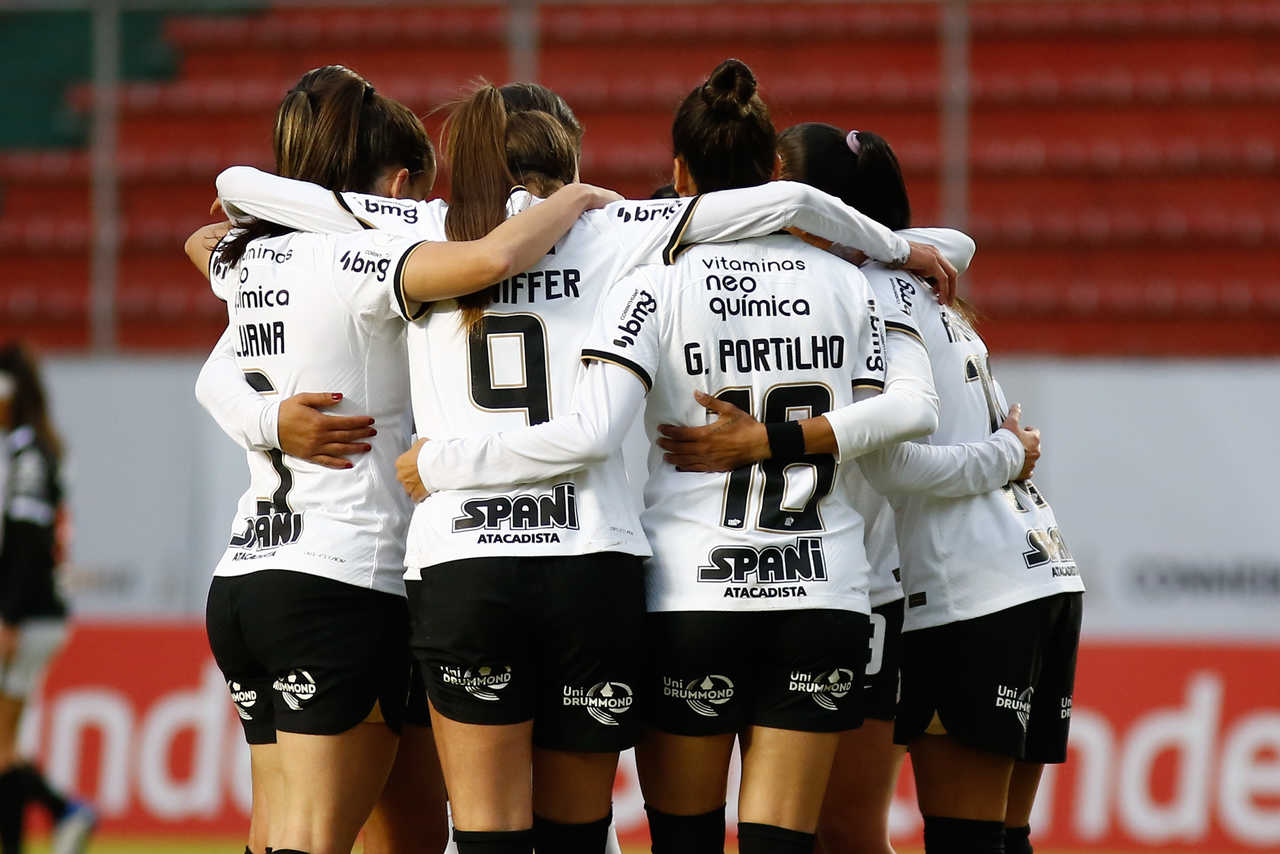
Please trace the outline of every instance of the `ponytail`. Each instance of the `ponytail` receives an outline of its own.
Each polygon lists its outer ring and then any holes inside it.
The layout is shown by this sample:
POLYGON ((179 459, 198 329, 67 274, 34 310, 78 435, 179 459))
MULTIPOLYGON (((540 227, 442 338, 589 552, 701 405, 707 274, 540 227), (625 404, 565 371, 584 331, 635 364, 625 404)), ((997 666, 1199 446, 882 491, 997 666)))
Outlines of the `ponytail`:
MULTIPOLYGON (((508 198, 514 186, 527 183, 538 195, 546 195, 560 185, 576 180, 581 127, 561 97, 535 84, 510 84, 500 89, 482 82, 466 99, 454 105, 443 131, 443 147, 451 168, 451 199, 444 226, 448 240, 475 240, 483 237, 506 220, 508 198)), ((494 297, 493 288, 457 298, 464 327, 473 331, 494 297)))
MULTIPOLYGON (((831 125, 822 123, 801 123, 786 129, 778 138, 778 153, 782 161, 781 178, 805 183, 838 197, 845 203, 894 231, 910 228, 911 220, 910 203, 900 165, 888 142, 877 134, 865 131, 845 132, 831 125)), ((971 326, 976 326, 979 315, 972 304, 957 295, 952 307, 971 326)))
POLYGON ((767 107, 757 94, 757 81, 750 68, 738 59, 729 59, 720 64, 703 84, 692 90, 679 107, 672 126, 673 154, 683 159, 700 193, 766 184, 772 177, 776 154, 776 133, 767 107))

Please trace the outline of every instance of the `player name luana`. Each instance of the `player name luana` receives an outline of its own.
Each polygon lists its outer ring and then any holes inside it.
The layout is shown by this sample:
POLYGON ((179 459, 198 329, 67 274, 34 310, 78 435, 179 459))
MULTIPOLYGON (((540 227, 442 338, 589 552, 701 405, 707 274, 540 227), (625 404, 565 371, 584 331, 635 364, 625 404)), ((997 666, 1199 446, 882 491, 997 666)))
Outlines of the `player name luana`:
POLYGON ((495 286, 496 291, 495 302, 502 304, 532 303, 567 298, 575 299, 579 297, 580 270, 575 269, 549 269, 524 271, 502 281, 495 286))
POLYGON ((239 357, 255 357, 267 355, 282 355, 285 351, 285 325, 282 320, 266 323, 251 323, 237 324, 238 346, 235 355, 239 357))

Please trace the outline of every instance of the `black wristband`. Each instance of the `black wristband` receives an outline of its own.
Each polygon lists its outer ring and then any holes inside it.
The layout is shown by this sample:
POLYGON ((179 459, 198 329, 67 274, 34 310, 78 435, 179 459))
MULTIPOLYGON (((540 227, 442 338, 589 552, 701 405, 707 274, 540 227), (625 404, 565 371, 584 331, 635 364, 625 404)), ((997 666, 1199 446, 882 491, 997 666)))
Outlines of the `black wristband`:
POLYGON ((805 456, 805 442, 803 430, 800 422, 792 420, 778 422, 771 422, 766 424, 766 430, 772 459, 781 462, 791 462, 796 461, 805 456))

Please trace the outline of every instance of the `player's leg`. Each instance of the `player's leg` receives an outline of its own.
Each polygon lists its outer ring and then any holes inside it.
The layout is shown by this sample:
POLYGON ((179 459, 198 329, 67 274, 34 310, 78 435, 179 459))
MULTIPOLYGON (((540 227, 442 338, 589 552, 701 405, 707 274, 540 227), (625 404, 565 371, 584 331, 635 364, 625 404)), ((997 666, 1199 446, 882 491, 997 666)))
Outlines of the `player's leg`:
POLYGON ((299 851, 308 854, 348 854, 385 784, 396 753, 397 736, 383 721, 371 721, 358 724, 337 735, 320 735, 279 731, 277 735, 284 788, 282 827, 274 850, 299 851))
POLYGON ((250 757, 252 806, 247 847, 254 854, 263 854, 283 829, 279 826, 272 827, 272 815, 278 818, 283 815, 284 793, 283 773, 273 730, 270 734, 270 742, 249 743, 250 757))
POLYGON ((1013 771, 1005 820, 1005 854, 1032 854, 1030 819, 1044 765, 1061 763, 1066 760, 1082 609, 1082 594, 1069 593, 1038 600, 1045 628, 1042 638, 1042 665, 1032 698, 1024 761, 1017 762, 1013 771))
POLYGON ((700 854, 723 851, 725 834, 725 804, 728 769, 737 733, 745 727, 751 692, 749 668, 751 615, 738 612, 649 612, 641 636, 650 650, 649 668, 643 683, 645 729, 636 748, 636 762, 655 854, 700 854))
POLYGON ((424 684, 418 667, 415 662, 411 667, 410 686, 399 747, 388 781, 364 828, 364 854, 440 854, 448 844, 449 831, 444 783, 430 722, 424 684))
POLYGON ((723 852, 725 836, 725 809, 728 771, 736 736, 732 733, 701 736, 688 736, 651 729, 645 732, 636 748, 637 771, 644 799, 654 854, 703 854, 723 852))
POLYGON ((533 835, 532 792, 532 740, 537 669, 531 653, 528 610, 535 595, 519 558, 468 559, 424 568, 421 581, 407 581, 411 605, 414 652, 420 663, 430 702, 432 727, 448 794, 454 829, 453 840, 460 852, 531 852, 533 835))
POLYGON ((224 678, 249 748, 252 798, 250 824, 246 846, 252 854, 262 854, 271 846, 280 826, 271 827, 273 814, 277 819, 283 814, 283 781, 276 744, 275 719, 271 696, 271 681, 264 664, 255 657, 246 643, 239 607, 242 591, 248 582, 246 577, 215 577, 211 583, 206 604, 206 629, 211 651, 224 678))
POLYGON ((529 571, 540 574, 542 601, 538 604, 533 637, 537 638, 538 680, 534 731, 533 806, 536 849, 567 854, 604 854, 612 818, 612 792, 619 751, 634 746, 640 728, 635 703, 644 668, 637 641, 643 631, 645 610, 642 560, 634 555, 603 553, 529 560, 529 571))
POLYGON ((284 791, 282 811, 278 818, 271 803, 272 849, 320 854, 347 854, 382 790, 395 756, 408 684, 408 609, 402 597, 299 572, 266 569, 246 576, 238 605, 242 631, 251 654, 263 663, 272 680, 270 690, 284 791))
POLYGON ((898 695, 901 658, 901 633, 904 599, 873 608, 870 658, 864 678, 863 692, 865 720, 860 728, 843 734, 835 758, 819 824, 817 850, 826 854, 893 854, 888 827, 889 810, 906 749, 893 741, 893 723, 898 695))
POLYGON ((893 742, 893 721, 867 718, 860 727, 841 736, 826 793, 819 826, 817 850, 826 854, 890 854, 894 851, 889 841, 888 813, 906 750, 893 742))
POLYGON ((754 635, 757 669, 750 727, 742 738, 743 771, 738 811, 739 850, 744 854, 807 854, 814 848, 819 817, 840 736, 862 723, 865 700, 862 689, 870 632, 869 615, 834 609, 808 609, 752 615, 758 623, 754 635))
POLYGON ((979 617, 905 633, 901 696, 894 738, 910 747, 919 805, 924 818, 926 853, 935 854, 998 852, 1004 847, 1004 822, 1013 764, 1025 754, 1031 694, 1040 668, 1041 614, 1034 602, 979 617))
POLYGON ((1030 817, 1044 766, 1040 763, 1016 762, 1011 775, 1005 818, 1005 854, 1032 854, 1033 848, 1030 841, 1030 817))

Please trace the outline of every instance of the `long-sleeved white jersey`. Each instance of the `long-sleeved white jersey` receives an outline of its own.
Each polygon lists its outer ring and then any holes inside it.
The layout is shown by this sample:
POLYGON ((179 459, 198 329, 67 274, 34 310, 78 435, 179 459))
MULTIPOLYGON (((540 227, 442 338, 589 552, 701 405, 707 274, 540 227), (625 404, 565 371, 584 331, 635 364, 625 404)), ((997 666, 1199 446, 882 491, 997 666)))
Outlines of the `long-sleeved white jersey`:
MULTIPOLYGON (((782 183, 682 200, 619 203, 584 216, 547 257, 534 268, 495 287, 495 300, 472 335, 463 334, 456 303, 443 303, 410 325, 407 335, 416 427, 421 436, 463 435, 541 421, 567 406, 581 342, 607 283, 632 264, 672 257, 681 242, 726 240, 794 225, 901 257, 905 242, 830 197, 802 185, 782 183)), ((633 513, 619 454, 579 472, 516 491, 488 489, 438 492, 415 510, 406 561, 411 579, 422 566, 479 555, 568 554, 609 550, 649 553, 633 513)), ((403 202, 355 194, 337 195, 316 187, 237 167, 219 178, 219 192, 229 210, 306 228, 379 228, 429 239, 443 239, 444 204, 403 202)), ((226 391, 230 379, 211 360, 201 375, 200 398, 229 433, 252 447, 273 442, 271 415, 240 391, 226 391)), ((537 200, 519 191, 511 199, 511 214, 537 200)))
POLYGON ((353 470, 337 471, 282 455, 277 449, 247 451, 251 485, 240 498, 227 549, 214 574, 231 577, 269 568, 299 571, 402 596, 403 539, 411 507, 395 479, 394 460, 406 445, 410 430, 407 410, 408 376, 404 366, 403 299, 399 289, 399 271, 419 241, 375 231, 348 235, 293 234, 253 241, 236 265, 221 264, 215 251, 210 271, 211 289, 227 304, 231 347, 239 381, 263 394, 284 397, 312 388, 343 388, 345 398, 335 409, 343 413, 368 413, 378 421, 379 433, 369 441, 373 450, 355 460, 353 470))
POLYGON ((915 321, 927 349, 940 405, 939 427, 930 437, 859 458, 859 466, 875 489, 889 496, 894 510, 906 607, 903 630, 919 629, 973 618, 1056 593, 1085 589, 1050 506, 1032 482, 1008 483, 973 495, 975 489, 998 480, 1002 469, 1011 476, 1021 468, 1021 447, 1015 435, 999 428, 1009 409, 1002 390, 990 374, 986 344, 957 311, 938 305, 926 288, 910 276, 885 276, 898 307, 915 321))

